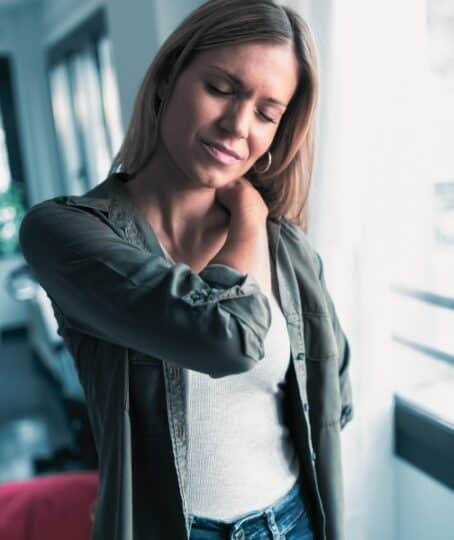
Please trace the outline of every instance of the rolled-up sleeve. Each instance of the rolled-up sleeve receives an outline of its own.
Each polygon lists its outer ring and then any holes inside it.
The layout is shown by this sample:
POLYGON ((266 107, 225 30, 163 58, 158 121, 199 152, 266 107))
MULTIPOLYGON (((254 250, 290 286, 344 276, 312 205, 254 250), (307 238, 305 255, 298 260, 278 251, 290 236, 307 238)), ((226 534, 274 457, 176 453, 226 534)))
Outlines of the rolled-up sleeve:
POLYGON ((114 226, 80 207, 68 206, 49 200, 32 207, 23 219, 19 234, 20 245, 25 258, 39 282, 59 311, 68 327, 109 342, 139 351, 147 355, 207 374, 214 378, 244 372, 254 367, 264 356, 264 340, 271 323, 269 299, 262 293, 258 283, 251 275, 241 273, 224 264, 210 264, 197 275, 184 263, 172 264, 164 258, 132 244, 117 233, 114 226))

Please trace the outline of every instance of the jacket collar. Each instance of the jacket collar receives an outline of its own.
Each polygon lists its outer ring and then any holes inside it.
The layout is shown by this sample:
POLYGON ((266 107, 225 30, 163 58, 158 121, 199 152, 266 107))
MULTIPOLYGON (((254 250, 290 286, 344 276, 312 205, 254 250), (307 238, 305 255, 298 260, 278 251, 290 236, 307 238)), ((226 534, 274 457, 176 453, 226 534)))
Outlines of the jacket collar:
MULTIPOLYGON (((65 197, 66 204, 88 207, 105 213, 113 224, 121 230, 125 238, 134 244, 151 252, 160 252, 164 257, 164 253, 152 228, 146 219, 142 216, 133 203, 124 185, 128 176, 124 173, 113 173, 102 182, 81 196, 69 196, 65 197)), ((281 224, 282 218, 267 218, 267 229, 271 252, 275 261, 277 254, 277 249, 280 237, 281 224)))

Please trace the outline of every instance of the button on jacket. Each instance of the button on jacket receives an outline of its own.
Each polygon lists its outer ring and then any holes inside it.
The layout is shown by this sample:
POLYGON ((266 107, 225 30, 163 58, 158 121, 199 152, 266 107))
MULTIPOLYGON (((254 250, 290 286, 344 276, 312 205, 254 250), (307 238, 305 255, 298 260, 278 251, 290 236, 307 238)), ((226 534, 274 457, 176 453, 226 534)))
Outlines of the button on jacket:
MULTIPOLYGON (((189 523, 187 508, 187 424, 184 369, 192 369, 218 378, 251 370, 264 358, 264 339, 272 322, 269 300, 253 277, 222 264, 210 264, 197 275, 185 264, 168 262, 152 229, 133 204, 124 185, 128 176, 116 172, 82 196, 59 196, 34 205, 25 216, 20 229, 20 244, 25 258, 51 300, 60 333, 74 359, 85 395, 99 459, 100 484, 92 540, 187 540, 189 523)), ((302 487, 318 540, 344 540, 340 431, 352 417, 351 389, 348 371, 350 351, 325 283, 321 258, 310 245, 304 231, 284 218, 268 218, 267 225, 274 289, 287 323, 292 357, 286 377, 285 417, 301 464, 302 487)))

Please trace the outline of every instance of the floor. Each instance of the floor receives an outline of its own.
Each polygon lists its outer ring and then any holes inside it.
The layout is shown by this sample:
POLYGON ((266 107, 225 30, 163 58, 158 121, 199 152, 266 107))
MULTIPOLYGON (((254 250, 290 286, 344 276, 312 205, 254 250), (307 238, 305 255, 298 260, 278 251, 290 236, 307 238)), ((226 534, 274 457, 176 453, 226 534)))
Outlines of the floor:
POLYGON ((39 359, 29 346, 26 328, 21 328, 1 333, 0 338, 0 482, 24 479, 35 475, 33 459, 50 457, 57 449, 71 445, 71 436, 61 399, 61 392, 57 383, 40 364, 39 359))

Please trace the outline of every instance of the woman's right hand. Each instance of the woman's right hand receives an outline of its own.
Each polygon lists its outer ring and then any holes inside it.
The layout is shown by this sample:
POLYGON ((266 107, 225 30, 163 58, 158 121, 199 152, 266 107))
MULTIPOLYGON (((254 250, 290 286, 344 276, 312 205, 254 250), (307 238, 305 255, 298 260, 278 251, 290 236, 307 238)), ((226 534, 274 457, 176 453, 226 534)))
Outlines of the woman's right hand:
POLYGON ((216 190, 216 198, 219 203, 226 208, 235 219, 246 219, 258 223, 266 222, 269 210, 265 202, 260 194, 250 181, 243 177, 239 177, 223 187, 216 190))

